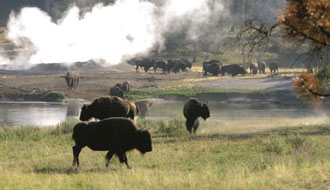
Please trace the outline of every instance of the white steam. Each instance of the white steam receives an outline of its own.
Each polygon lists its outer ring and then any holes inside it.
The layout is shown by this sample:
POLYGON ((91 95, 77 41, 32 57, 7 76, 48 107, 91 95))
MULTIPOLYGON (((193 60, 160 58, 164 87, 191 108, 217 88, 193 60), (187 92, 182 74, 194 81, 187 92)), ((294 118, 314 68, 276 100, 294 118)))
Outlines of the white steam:
POLYGON ((104 60, 107 64, 111 65, 120 63, 123 59, 142 54, 146 54, 157 44, 163 44, 164 40, 162 36, 166 32, 179 30, 183 27, 189 26, 189 36, 193 39, 198 38, 199 31, 202 25, 217 19, 219 15, 223 10, 222 0, 217 1, 203 0, 163 0, 163 5, 158 7, 150 1, 130 0, 118 0, 112 5, 105 6, 102 4, 98 4, 93 7, 91 11, 81 16, 79 8, 74 5, 59 21, 53 22, 49 15, 37 8, 24 8, 17 14, 11 14, 7 27, 8 29, 8 39, 14 42, 16 46, 22 49, 29 54, 28 58, 22 63, 11 63, 17 66, 22 65, 26 68, 34 64, 43 63, 65 63, 69 64, 80 61, 97 60, 104 60))

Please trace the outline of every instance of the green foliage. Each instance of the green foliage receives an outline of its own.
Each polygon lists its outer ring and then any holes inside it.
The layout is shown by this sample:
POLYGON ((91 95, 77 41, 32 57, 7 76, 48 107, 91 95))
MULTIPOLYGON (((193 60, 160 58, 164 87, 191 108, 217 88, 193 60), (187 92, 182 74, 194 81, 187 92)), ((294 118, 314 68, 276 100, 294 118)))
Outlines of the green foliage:
POLYGON ((171 135, 178 135, 182 134, 186 132, 185 121, 186 120, 182 117, 184 116, 179 116, 166 122, 164 120, 160 120, 158 123, 158 130, 157 132, 162 134, 171 135))
POLYGON ((73 130, 73 127, 80 121, 76 120, 68 120, 66 121, 65 121, 59 124, 55 127, 54 131, 51 132, 51 134, 55 135, 72 134, 73 130))
POLYGON ((63 92, 55 91, 50 91, 48 92, 47 92, 40 97, 40 99, 41 101, 54 102, 62 101, 65 97, 65 96, 63 92))
POLYGON ((0 127, 0 141, 6 141, 10 140, 19 141, 24 141, 28 140, 37 141, 44 137, 46 135, 44 134, 43 134, 40 128, 32 127, 8 127, 4 126, 6 127, 0 127))
POLYGON ((283 146, 281 145, 279 140, 275 137, 270 137, 270 142, 265 144, 264 151, 266 152, 280 154, 283 152, 283 146))
POLYGON ((322 81, 329 81, 330 79, 330 68, 326 67, 322 67, 324 68, 320 68, 316 74, 315 76, 317 76, 315 77, 322 81))
POLYGON ((297 150, 303 147, 306 142, 306 137, 299 134, 294 134, 296 135, 289 135, 286 139, 286 143, 292 148, 297 150))

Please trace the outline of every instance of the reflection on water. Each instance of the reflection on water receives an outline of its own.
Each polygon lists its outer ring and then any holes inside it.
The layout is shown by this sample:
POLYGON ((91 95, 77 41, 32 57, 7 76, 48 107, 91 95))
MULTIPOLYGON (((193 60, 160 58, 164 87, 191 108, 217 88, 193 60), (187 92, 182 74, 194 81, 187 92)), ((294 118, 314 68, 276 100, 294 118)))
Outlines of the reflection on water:
POLYGON ((73 104, 66 104, 68 105, 60 104, 45 103, 27 102, 0 102, 0 125, 11 125, 16 126, 20 125, 29 126, 46 126, 55 125, 70 118, 78 118, 80 108, 77 104, 71 105, 73 104))
MULTIPOLYGON (((26 102, 0 102, 0 125, 7 125, 16 126, 20 125, 27 126, 47 126, 54 125, 71 118, 79 119, 80 110, 82 105, 77 103, 61 104, 48 103, 26 102)), ((310 108, 293 108, 277 107, 276 105, 268 104, 257 104, 259 105, 251 104, 208 103, 211 114, 211 119, 222 120, 253 119, 261 118, 265 119, 280 118, 295 118, 317 116, 328 116, 330 112, 329 110, 317 111, 310 108)), ((164 102, 162 103, 154 103, 152 107, 149 115, 147 118, 151 119, 162 118, 166 119, 174 116, 182 115, 184 102, 164 102)))

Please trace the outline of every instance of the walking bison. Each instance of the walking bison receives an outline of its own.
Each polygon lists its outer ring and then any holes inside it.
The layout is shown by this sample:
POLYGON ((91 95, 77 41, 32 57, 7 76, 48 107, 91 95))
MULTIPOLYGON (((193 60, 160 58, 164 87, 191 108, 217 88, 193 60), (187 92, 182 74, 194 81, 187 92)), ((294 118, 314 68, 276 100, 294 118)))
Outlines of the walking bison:
POLYGON ((208 106, 205 104, 200 102, 198 99, 194 98, 189 98, 189 99, 184 106, 183 110, 183 114, 186 119, 186 126, 187 130, 191 133, 195 133, 199 126, 199 122, 198 118, 201 117, 205 120, 210 117, 210 112, 208 106))
POLYGON ((136 58, 129 60, 128 63, 136 66, 136 72, 139 72, 139 68, 142 67, 143 67, 145 72, 148 72, 151 67, 154 67, 155 61, 155 60, 151 58, 147 58, 139 59, 136 58))
POLYGON ((86 146, 95 151, 108 151, 106 155, 106 167, 108 167, 111 159, 114 154, 119 158, 120 163, 125 163, 128 168, 130 168, 129 164, 127 159, 126 152, 131 150, 136 149, 143 154, 147 153, 152 151, 152 142, 150 133, 146 130, 140 129, 136 126, 132 120, 125 118, 110 118, 97 122, 83 123, 79 123, 74 126, 73 131, 72 137, 76 145, 72 147, 73 153, 73 166, 77 165, 79 168, 79 155, 82 149, 86 146))
POLYGON ((207 77, 207 73, 209 73, 213 75, 214 76, 218 76, 221 72, 221 65, 219 63, 215 63, 213 64, 207 64, 203 65, 203 70, 204 72, 203 77, 207 77))
POLYGON ((257 74, 258 68, 258 64, 254 62, 250 63, 249 70, 250 68, 250 75, 252 75, 253 73, 253 75, 257 74))
MULTIPOLYGON (((129 103, 122 99, 118 97, 100 97, 102 98, 95 99, 92 103, 87 105, 87 104, 83 105, 82 110, 81 108, 80 119, 82 121, 87 121, 92 118, 101 119, 99 120, 105 119, 111 117, 130 117, 130 107, 129 103)), ((135 117, 131 117, 132 120, 135 117)))
POLYGON ((71 89, 77 88, 79 81, 80 77, 78 72, 72 71, 68 71, 65 77, 65 78, 68 88, 71 89))

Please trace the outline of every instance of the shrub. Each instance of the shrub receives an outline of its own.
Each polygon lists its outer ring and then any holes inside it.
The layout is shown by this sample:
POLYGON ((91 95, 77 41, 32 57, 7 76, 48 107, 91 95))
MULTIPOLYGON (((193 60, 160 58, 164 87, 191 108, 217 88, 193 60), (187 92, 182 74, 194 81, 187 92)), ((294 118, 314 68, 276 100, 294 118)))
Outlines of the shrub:
POLYGON ((73 127, 80 121, 76 120, 68 120, 63 122, 62 122, 56 126, 55 130, 52 131, 51 134, 56 135, 67 134, 71 134, 73 131, 73 127))
POLYGON ((266 144, 264 151, 267 152, 271 153, 272 152, 277 154, 281 154, 283 152, 283 148, 280 143, 279 140, 273 137, 271 137, 270 140, 270 142, 266 144))
POLYGON ((320 68, 316 74, 315 76, 317 76, 315 77, 322 81, 329 81, 330 79, 330 68, 322 67, 324 68, 320 68))
POLYGON ((185 121, 183 117, 181 116, 182 117, 177 117, 168 121, 167 122, 167 123, 162 120, 161 119, 158 123, 158 132, 160 133, 164 133, 168 135, 181 134, 185 132, 185 121))
POLYGON ((45 101, 54 102, 61 101, 63 100, 65 96, 63 92, 54 91, 50 91, 44 94, 40 97, 41 101, 45 101))
POLYGON ((299 135, 301 134, 297 134, 295 135, 291 135, 286 138, 286 143, 290 146, 295 149, 299 149, 300 148, 304 146, 302 145, 304 145, 306 141, 306 137, 299 135))

